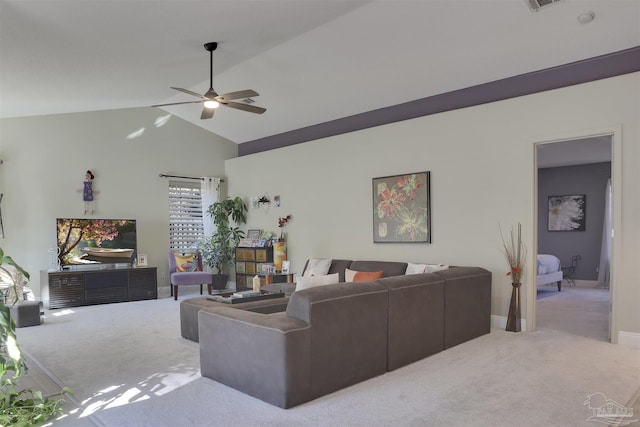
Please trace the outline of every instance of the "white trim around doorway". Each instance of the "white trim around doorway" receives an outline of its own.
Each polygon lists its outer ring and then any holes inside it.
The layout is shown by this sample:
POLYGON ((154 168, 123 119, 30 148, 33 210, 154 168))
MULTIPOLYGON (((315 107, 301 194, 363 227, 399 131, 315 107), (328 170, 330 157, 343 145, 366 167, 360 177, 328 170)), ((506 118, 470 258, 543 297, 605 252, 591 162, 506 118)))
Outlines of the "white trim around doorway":
MULTIPOLYGON (((617 235, 621 235, 622 231, 621 227, 622 223, 621 217, 622 207, 621 203, 622 185, 622 126, 618 124, 599 128, 581 130, 533 138, 532 143, 534 163, 533 196, 533 237, 531 264, 531 271, 536 271, 536 262, 538 227, 538 187, 537 182, 538 172, 537 146, 545 144, 610 135, 612 142, 612 156, 611 160, 613 191, 613 229, 617 235)), ((610 292, 611 312, 609 326, 611 342, 616 344, 621 340, 635 342, 636 337, 628 337, 625 332, 621 334, 618 328, 617 309, 619 305, 614 285, 617 275, 621 245, 620 239, 614 237, 612 251, 611 288, 610 292)), ((530 286, 527 295, 527 331, 536 331, 536 286, 530 286)))

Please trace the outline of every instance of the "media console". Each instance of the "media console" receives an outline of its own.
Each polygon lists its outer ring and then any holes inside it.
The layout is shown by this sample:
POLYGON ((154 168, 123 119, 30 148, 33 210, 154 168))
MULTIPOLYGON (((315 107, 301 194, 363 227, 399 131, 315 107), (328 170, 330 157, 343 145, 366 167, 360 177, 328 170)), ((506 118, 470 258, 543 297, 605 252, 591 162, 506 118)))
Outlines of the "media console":
POLYGON ((41 296, 46 308, 51 309, 110 303, 153 299, 157 299, 157 267, 145 267, 143 268, 114 268, 90 270, 90 269, 51 272, 47 271, 41 271, 41 296))

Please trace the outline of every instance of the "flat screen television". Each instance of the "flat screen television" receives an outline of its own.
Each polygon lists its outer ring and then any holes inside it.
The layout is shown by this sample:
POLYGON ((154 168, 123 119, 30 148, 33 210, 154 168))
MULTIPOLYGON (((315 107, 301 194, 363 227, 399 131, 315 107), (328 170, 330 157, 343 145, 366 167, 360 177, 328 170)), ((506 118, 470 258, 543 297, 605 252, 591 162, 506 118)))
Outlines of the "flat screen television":
POLYGON ((137 255, 137 240, 136 221, 131 219, 97 219, 75 218, 58 218, 56 221, 58 258, 62 267, 77 266, 98 266, 102 264, 121 265, 130 265, 137 255))

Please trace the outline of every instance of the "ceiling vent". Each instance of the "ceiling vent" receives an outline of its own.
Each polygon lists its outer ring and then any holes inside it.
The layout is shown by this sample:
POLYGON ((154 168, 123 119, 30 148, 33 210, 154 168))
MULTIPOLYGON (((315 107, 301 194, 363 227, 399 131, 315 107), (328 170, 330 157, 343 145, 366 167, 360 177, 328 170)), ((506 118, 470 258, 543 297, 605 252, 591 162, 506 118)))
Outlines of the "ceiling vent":
POLYGON ((553 5, 562 1, 564 0, 525 0, 529 7, 532 11, 536 12, 542 9, 553 5))

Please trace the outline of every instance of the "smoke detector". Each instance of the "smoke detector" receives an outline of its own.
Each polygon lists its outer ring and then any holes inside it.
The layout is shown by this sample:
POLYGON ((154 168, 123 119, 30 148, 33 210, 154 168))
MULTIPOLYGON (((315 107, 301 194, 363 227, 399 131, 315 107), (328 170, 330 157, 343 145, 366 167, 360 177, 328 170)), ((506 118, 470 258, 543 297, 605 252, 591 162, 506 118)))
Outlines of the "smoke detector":
POLYGON ((529 7, 532 11, 537 12, 542 9, 553 5, 562 1, 564 0, 525 0, 529 7))

